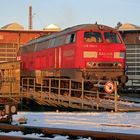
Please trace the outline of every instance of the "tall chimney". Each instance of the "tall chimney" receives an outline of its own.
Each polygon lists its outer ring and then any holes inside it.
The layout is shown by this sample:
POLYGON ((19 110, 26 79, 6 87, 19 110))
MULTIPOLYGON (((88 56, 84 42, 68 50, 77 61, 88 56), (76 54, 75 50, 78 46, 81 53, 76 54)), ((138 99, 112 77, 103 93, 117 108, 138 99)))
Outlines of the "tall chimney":
POLYGON ((29 6, 29 30, 32 30, 32 17, 33 19, 32 12, 32 6, 29 6))

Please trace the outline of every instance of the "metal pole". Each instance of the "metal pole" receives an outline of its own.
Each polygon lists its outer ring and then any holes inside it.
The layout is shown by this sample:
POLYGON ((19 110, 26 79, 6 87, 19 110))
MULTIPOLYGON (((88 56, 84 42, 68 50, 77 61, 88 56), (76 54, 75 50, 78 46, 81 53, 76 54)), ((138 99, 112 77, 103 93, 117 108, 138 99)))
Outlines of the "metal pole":
POLYGON ((29 30, 32 30, 32 17, 33 19, 32 10, 32 6, 29 6, 29 30))
POLYGON ((41 102, 43 98, 43 78, 41 76, 41 102))
POLYGON ((100 81, 98 81, 97 86, 97 91, 96 104, 96 110, 99 110, 99 104, 100 100, 99 93, 100 95, 99 89, 99 85, 100 81))
POLYGON ((35 78, 33 78, 34 85, 33 89, 34 87, 33 91, 34 89, 33 93, 34 95, 35 91, 36 83, 35 78))
POLYGON ((84 105, 83 102, 84 90, 84 81, 82 79, 82 110, 84 105))
POLYGON ((96 110, 99 110, 99 93, 97 88, 97 99, 96 110))
POLYGON ((51 88, 51 78, 49 78, 49 100, 50 100, 51 88))
POLYGON ((114 81, 114 86, 115 92, 114 90, 115 94, 115 100, 114 98, 115 102, 115 112, 119 111, 118 110, 117 103, 118 99, 117 86, 117 81, 114 81))
POLYGON ((9 91, 10 95, 9 93, 9 98, 12 98, 12 79, 11 77, 9 83, 10 81, 10 93, 9 91))
POLYGON ((72 82, 70 78, 69 83, 69 108, 71 105, 71 86, 72 82))
POLYGON ((61 79, 59 77, 58 82, 59 82, 58 85, 58 102, 60 102, 60 98, 61 86, 61 79))

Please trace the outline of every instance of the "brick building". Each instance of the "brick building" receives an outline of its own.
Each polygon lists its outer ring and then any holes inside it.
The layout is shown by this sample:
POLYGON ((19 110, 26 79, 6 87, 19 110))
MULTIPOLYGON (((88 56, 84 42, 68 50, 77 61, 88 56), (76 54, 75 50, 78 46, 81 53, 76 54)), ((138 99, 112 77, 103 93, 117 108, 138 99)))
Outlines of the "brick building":
POLYGON ((139 87, 140 87, 140 27, 132 24, 122 24, 124 25, 120 26, 119 30, 122 35, 124 41, 126 45, 126 61, 127 69, 126 74, 128 75, 129 79, 130 79, 128 84, 133 85, 139 87), (134 81, 136 82, 133 82, 134 81))
POLYGON ((44 30, 24 30, 23 26, 17 23, 13 23, 5 26, 0 29, 0 63, 2 62, 11 61, 15 61, 16 59, 17 52, 19 48, 19 47, 26 43, 30 40, 44 35, 47 34, 49 34, 54 32, 59 31, 59 27, 58 29, 45 28, 44 30))

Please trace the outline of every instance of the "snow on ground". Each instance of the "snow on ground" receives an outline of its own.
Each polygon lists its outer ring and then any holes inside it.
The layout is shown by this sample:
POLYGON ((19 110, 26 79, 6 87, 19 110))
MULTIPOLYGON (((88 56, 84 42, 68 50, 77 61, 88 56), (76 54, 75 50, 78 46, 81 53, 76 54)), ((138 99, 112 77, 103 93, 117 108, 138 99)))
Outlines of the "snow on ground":
POLYGON ((19 112, 18 114, 13 116, 13 124, 16 124, 18 119, 24 116, 27 120, 27 124, 25 125, 32 126, 37 126, 55 128, 64 128, 71 129, 90 130, 96 131, 111 132, 125 133, 134 134, 140 134, 140 112, 123 113, 105 112, 59 112, 19 112))
MULTIPOLYGON (((13 115, 13 124, 20 125, 18 122, 19 118, 26 118, 28 123, 23 125, 34 126, 46 127, 55 128, 63 128, 70 129, 89 130, 95 131, 110 132, 124 133, 135 134, 140 134, 140 112, 123 113, 105 112, 18 112, 18 114, 17 115, 13 115)), ((23 135, 22 132, 12 132, 6 133, 0 132, 0 135, 9 135, 27 137, 32 137, 46 139, 46 138, 41 137, 44 135, 42 134, 33 134, 23 135)), ((52 138, 47 138, 48 140, 68 140, 69 138, 68 136, 64 136, 56 135, 52 138)), ((91 140, 91 138, 77 138, 77 140, 91 140)))

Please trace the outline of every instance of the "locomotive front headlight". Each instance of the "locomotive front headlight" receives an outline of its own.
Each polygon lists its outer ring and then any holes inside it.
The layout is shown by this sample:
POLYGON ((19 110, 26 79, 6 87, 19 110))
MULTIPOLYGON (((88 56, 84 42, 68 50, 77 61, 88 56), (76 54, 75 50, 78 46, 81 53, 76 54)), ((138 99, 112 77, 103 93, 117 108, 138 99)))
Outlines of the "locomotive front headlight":
POLYGON ((122 64, 120 63, 114 63, 114 66, 117 67, 122 67, 122 64))
POLYGON ((95 63, 91 61, 92 62, 87 62, 86 65, 87 68, 92 68, 96 66, 96 63, 95 63))
POLYGON ((114 58, 125 58, 125 52, 114 52, 114 58))
POLYGON ((125 58, 125 52, 120 52, 120 56, 121 58, 125 58))
POLYGON ((118 63, 118 67, 122 67, 122 64, 120 63, 118 63))

